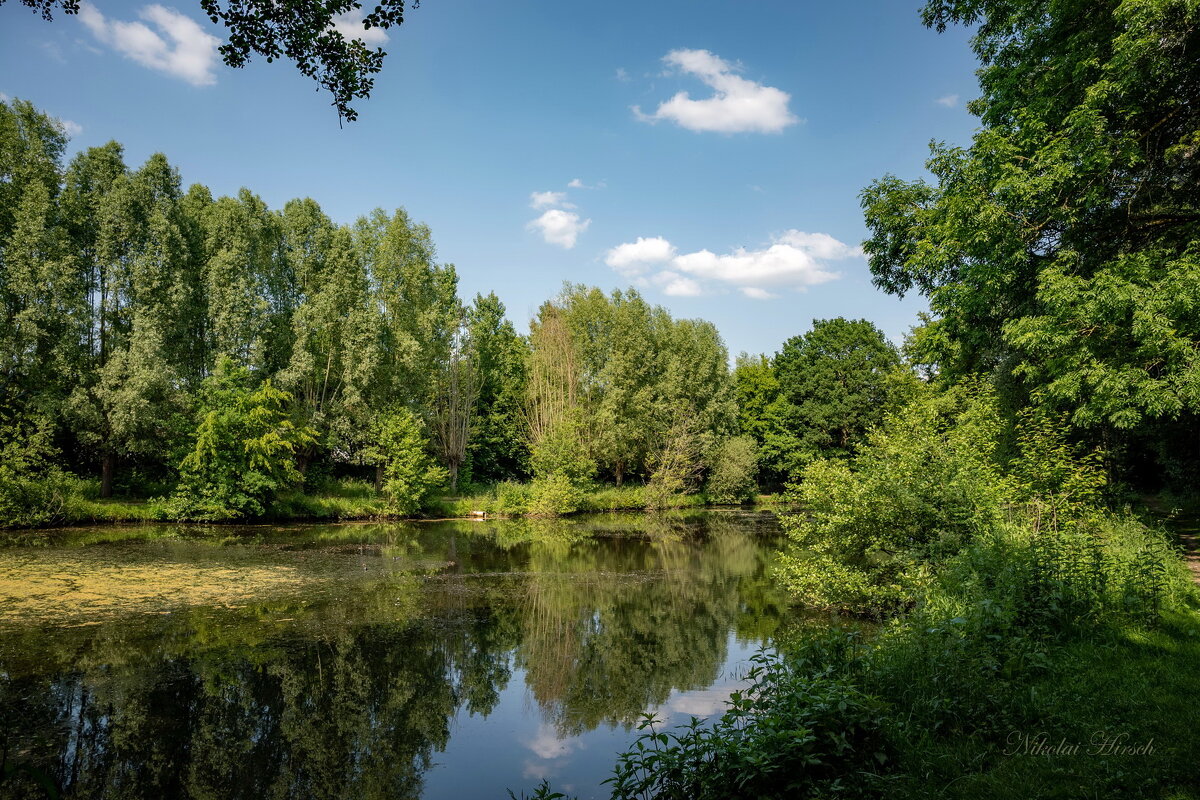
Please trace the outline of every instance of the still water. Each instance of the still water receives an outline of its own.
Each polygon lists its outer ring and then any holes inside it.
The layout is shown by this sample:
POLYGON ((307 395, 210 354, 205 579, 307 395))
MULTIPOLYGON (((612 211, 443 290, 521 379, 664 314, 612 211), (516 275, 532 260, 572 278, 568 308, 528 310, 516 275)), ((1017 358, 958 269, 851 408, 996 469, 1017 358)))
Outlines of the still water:
POLYGON ((647 710, 676 723, 719 711, 731 691, 744 683, 749 657, 770 641, 786 614, 768 573, 780 532, 771 514, 717 510, 673 515, 611 514, 557 521, 501 521, 227 527, 163 526, 115 527, 43 532, 0 540, 0 749, 12 774, 0 783, 0 797, 24 797, 38 773, 71 798, 498 798, 533 789, 542 778, 583 797, 603 797, 615 755, 636 737, 635 724, 647 710))

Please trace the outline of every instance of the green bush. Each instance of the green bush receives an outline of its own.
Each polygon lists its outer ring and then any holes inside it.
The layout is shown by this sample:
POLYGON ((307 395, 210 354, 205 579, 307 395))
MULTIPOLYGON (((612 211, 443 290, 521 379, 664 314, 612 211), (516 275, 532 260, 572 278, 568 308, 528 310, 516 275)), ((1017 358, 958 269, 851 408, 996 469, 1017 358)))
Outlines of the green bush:
POLYGON ((494 491, 494 513, 513 516, 525 515, 529 510, 532 498, 532 491, 529 485, 511 481, 504 481, 496 485, 494 491))
POLYGON ((781 561, 781 579, 798 600, 812 607, 880 612, 910 603, 929 563, 958 550, 968 541, 1000 520, 1007 491, 996 458, 996 441, 1000 426, 994 395, 985 389, 967 388, 936 396, 931 392, 888 418, 851 460, 821 460, 810 465, 788 498, 805 510, 781 519, 794 547, 781 561))
POLYGON ((711 501, 719 503, 740 503, 753 499, 757 491, 755 476, 757 469, 757 454, 754 440, 747 436, 736 436, 724 440, 718 447, 711 460, 710 470, 706 484, 706 493, 711 501))
POLYGON ((553 517, 571 514, 580 510, 585 498, 585 492, 564 474, 558 473, 543 477, 535 478, 530 487, 530 498, 527 514, 536 517, 553 517))
POLYGON ((293 458, 297 448, 313 443, 315 438, 310 428, 296 428, 285 411, 292 396, 267 382, 256 387, 248 370, 222 357, 213 375, 206 379, 201 389, 202 401, 192 447, 180 466, 180 481, 167 505, 167 513, 179 520, 218 521, 261 516, 280 494, 303 483, 293 458))
POLYGON ((0 527, 39 527, 62 522, 65 518, 65 506, 71 489, 69 476, 53 463, 57 452, 51 441, 51 428, 47 421, 19 417, 15 415, 5 415, 0 418, 0 527))
POLYGON ((562 475, 577 486, 585 485, 592 480, 596 471, 596 463, 588 452, 584 439, 582 426, 574 416, 568 415, 554 425, 531 449, 531 463, 535 478, 545 478, 556 475, 562 475))
POLYGON ((429 453, 429 443, 422 424, 412 411, 400 407, 381 416, 377 429, 375 448, 383 466, 383 491, 387 499, 388 508, 392 513, 404 516, 414 515, 423 508, 437 489, 446 483, 447 472, 437 465, 429 453))
POLYGON ((850 660, 857 643, 854 636, 833 635, 814 642, 799 653, 782 656, 759 654, 749 675, 750 687, 733 693, 725 713, 711 725, 693 717, 691 723, 669 732, 659 730, 652 715, 638 727, 645 732, 619 759, 610 782, 614 798, 648 800, 699 800, 735 797, 776 798, 815 798, 861 791, 865 778, 889 760, 881 730, 882 703, 858 689, 850 660))

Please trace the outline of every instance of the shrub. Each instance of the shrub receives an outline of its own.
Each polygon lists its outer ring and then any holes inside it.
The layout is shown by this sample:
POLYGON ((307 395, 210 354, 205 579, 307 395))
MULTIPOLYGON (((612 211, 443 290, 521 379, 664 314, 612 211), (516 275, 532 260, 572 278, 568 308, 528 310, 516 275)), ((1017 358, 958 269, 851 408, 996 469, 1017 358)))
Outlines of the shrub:
POLYGON ((586 485, 595 476, 596 465, 585 444, 581 425, 574 416, 568 415, 556 423, 531 449, 531 462, 535 478, 545 478, 555 475, 562 475, 577 486, 586 485))
POLYGON ((297 448, 315 442, 312 429, 295 427, 285 410, 292 396, 267 382, 252 389, 252 377, 246 368, 234 365, 230 359, 222 357, 214 374, 204 381, 200 413, 192 447, 180 466, 181 479, 168 505, 169 514, 180 519, 215 521, 260 516, 280 493, 301 484, 302 478, 295 466, 294 455, 297 448))
POLYGON ((423 508, 435 490, 446 483, 447 472, 437 465, 429 454, 429 443, 420 420, 407 408, 399 408, 382 415, 378 424, 375 448, 383 466, 383 488, 390 512, 405 516, 415 514, 423 508))
POLYGON ((495 513, 516 516, 528 513, 531 501, 532 493, 528 485, 512 481, 504 481, 496 485, 494 507, 495 513))
POLYGON ((750 687, 732 694, 725 714, 710 726, 693 716, 691 723, 671 732, 660 731, 651 715, 638 728, 646 732, 618 760, 612 779, 613 797, 647 800, 698 800, 734 797, 781 798, 823 797, 860 790, 865 777, 889 760, 879 726, 883 704, 858 689, 849 659, 856 643, 854 636, 835 635, 813 642, 801 653, 784 656, 761 654, 755 656, 756 666, 749 672, 750 687))
POLYGON ((57 453, 51 441, 51 427, 43 420, 20 419, 6 420, 0 423, 0 527, 39 527, 64 521, 64 509, 70 490, 70 479, 62 470, 53 464, 53 458, 57 453))
POLYGON ((570 514, 580 510, 585 492, 564 474, 557 473, 544 477, 535 478, 530 487, 530 499, 527 513, 531 516, 540 517, 552 517, 570 514))
POLYGON ((806 510, 783 518, 784 528, 795 546, 781 561, 781 578, 797 599, 813 607, 881 611, 912 601, 914 587, 923 579, 926 564, 956 550, 1002 517, 1004 486, 995 456, 999 425, 994 396, 987 390, 967 388, 936 396, 931 393, 889 417, 884 427, 873 432, 864 446, 850 461, 820 460, 809 466, 789 497, 806 510))
POLYGON ((706 493, 711 501, 721 503, 739 503, 753 499, 757 490, 755 475, 757 467, 757 455, 754 440, 746 436, 736 436, 724 440, 718 447, 713 455, 706 487, 706 493))
POLYGON ((648 508, 657 509, 670 507, 676 496, 694 491, 698 483, 703 467, 701 456, 702 448, 701 437, 697 435, 687 420, 674 425, 666 434, 662 448, 651 460, 651 475, 645 491, 648 508))

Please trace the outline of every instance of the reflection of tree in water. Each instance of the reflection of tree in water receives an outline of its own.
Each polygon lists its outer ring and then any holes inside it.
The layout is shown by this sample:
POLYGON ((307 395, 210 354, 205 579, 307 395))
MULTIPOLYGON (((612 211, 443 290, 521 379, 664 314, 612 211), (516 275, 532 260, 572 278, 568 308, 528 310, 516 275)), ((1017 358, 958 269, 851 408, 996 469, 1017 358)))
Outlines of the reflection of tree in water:
MULTIPOLYGON (((617 537, 595 537, 574 544, 566 555, 559 547, 545 548, 535 543, 530 548, 530 572, 522 615, 522 643, 517 655, 533 695, 563 735, 574 735, 603 723, 630 725, 648 707, 665 702, 672 690, 700 689, 713 683, 725 658, 728 631, 744 616, 759 617, 766 608, 747 609, 739 595, 742 584, 764 581, 764 546, 746 526, 706 516, 701 518, 655 516, 623 521, 617 537), (623 537, 645 537, 650 547, 630 547, 623 537)), ((777 594, 760 591, 758 600, 777 614, 782 604, 777 594)))
MULTIPOLYGON (((87 629, 18 629, 0 639, 0 749, 10 758, 45 769, 69 797, 416 797, 433 754, 445 748, 455 713, 489 714, 518 664, 539 706, 561 736, 578 733, 602 724, 631 724, 645 707, 665 702, 672 689, 704 688, 717 677, 730 629, 754 641, 772 633, 780 603, 764 573, 770 547, 753 525, 729 515, 672 516, 612 516, 582 521, 467 524, 380 529, 358 526, 282 536, 282 551, 313 549, 351 558, 319 569, 357 571, 354 583, 331 583, 321 595, 265 600, 237 610, 194 609, 165 616, 127 617, 87 629)), ((0 798, 26 796, 24 778, 0 782, 0 798)))
MULTIPOLYGON (((432 753, 446 747, 450 718, 460 706, 487 714, 510 675, 505 653, 514 643, 495 639, 503 627, 493 624, 486 609, 474 609, 443 625, 431 620, 378 622, 371 608, 404 608, 416 583, 364 594, 366 606, 327 606, 307 620, 294 637, 264 637, 263 626, 272 609, 256 608, 239 625, 215 624, 200 616, 141 627, 110 625, 91 639, 77 631, 58 636, 60 672, 38 663, 19 663, 20 642, 6 641, 0 674, 0 724, 8 754, 50 772, 67 797, 106 798, 179 796, 223 798, 238 797, 401 798, 418 796, 432 753)), ((13 782, 0 785, 0 796, 20 796, 27 787, 13 782)), ((30 651, 46 655, 46 646, 26 634, 30 651)))

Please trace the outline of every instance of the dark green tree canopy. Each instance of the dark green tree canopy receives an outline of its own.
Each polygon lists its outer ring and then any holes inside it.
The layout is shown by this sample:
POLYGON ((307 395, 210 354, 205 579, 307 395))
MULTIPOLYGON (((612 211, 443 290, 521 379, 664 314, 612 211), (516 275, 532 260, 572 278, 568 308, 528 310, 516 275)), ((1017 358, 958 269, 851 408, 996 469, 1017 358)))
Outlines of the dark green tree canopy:
POLYGON ((932 361, 949 380, 974 372, 990 373, 1009 388, 1010 403, 1020 404, 1039 389, 1047 402, 1070 412, 1078 429, 1134 430, 1143 425, 1183 419, 1200 411, 1200 102, 1200 4, 1187 0, 933 0, 924 9, 925 24, 940 30, 951 24, 978 25, 972 44, 980 60, 981 96, 969 106, 983 123, 969 149, 934 143, 928 165, 935 183, 884 177, 865 189, 861 198, 872 236, 864 245, 877 286, 899 295, 915 289, 928 296, 934 319, 920 337, 923 361, 932 361))
MULTIPOLYGON (((338 15, 365 8, 355 0, 332 0, 328 3, 299 0, 200 0, 201 8, 211 21, 222 25, 228 30, 228 41, 219 48, 226 65, 237 68, 245 66, 255 54, 264 57, 268 62, 285 57, 293 61, 302 74, 316 81, 333 95, 333 103, 340 117, 353 121, 358 117, 351 103, 369 96, 375 80, 372 76, 380 72, 386 52, 379 48, 370 48, 359 38, 348 39, 332 25, 338 15)), ((362 18, 363 29, 399 27, 404 20, 405 0, 382 0, 362 18)), ((77 15, 79 0, 19 0, 50 22, 55 11, 77 15)), ((413 0, 412 7, 417 8, 420 0, 413 0)))
POLYGON ((880 420, 887 406, 890 374, 899 366, 898 354, 879 329, 867 320, 838 319, 816 320, 808 333, 789 339, 774 360, 780 398, 788 406, 779 412, 786 418, 785 424, 800 440, 805 449, 812 451, 829 450, 848 452, 862 439, 868 429, 880 420))

